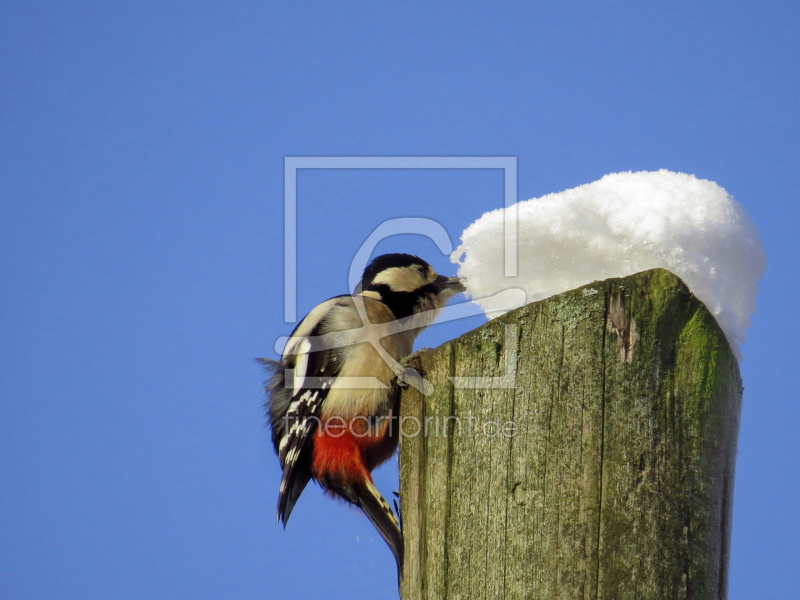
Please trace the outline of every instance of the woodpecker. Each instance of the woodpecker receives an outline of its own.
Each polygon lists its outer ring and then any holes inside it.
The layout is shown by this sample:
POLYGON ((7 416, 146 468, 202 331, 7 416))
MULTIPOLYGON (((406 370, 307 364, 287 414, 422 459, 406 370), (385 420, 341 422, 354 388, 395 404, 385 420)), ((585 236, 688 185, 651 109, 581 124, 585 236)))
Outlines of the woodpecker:
POLYGON ((285 527, 294 506, 309 481, 314 479, 328 495, 342 499, 363 511, 393 552, 400 578, 403 561, 403 542, 398 518, 373 484, 371 472, 394 454, 399 442, 399 401, 401 388, 407 385, 409 373, 402 361, 412 353, 414 340, 436 317, 448 299, 465 289, 460 279, 438 275, 426 261, 408 254, 387 254, 375 258, 365 270, 354 294, 334 297, 316 306, 293 330, 279 360, 259 359, 271 374, 266 385, 267 400, 265 404, 273 442, 283 472, 278 495, 277 518, 285 527))

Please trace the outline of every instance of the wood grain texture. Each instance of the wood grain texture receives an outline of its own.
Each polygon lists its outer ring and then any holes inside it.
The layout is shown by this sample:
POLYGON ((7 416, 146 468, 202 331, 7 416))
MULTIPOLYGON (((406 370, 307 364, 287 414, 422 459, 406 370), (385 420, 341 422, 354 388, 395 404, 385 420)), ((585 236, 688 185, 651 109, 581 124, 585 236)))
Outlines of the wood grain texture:
POLYGON ((523 307, 418 357, 435 392, 425 398, 411 387, 403 394, 400 469, 406 567, 400 591, 404 600, 463 599, 623 599, 725 598, 733 479, 742 388, 737 363, 715 319, 676 276, 659 269, 597 283, 523 307))

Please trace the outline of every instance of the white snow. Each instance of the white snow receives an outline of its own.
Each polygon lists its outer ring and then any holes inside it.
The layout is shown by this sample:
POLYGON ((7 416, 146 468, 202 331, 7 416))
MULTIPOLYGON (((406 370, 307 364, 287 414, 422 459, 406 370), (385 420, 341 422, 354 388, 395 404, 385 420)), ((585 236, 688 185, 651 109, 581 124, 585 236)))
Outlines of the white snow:
POLYGON ((492 318, 509 309, 490 297, 503 290, 520 287, 532 302, 599 280, 624 276, 660 266, 679 276, 715 316, 738 358, 755 305, 758 281, 767 264, 757 231, 742 207, 722 188, 713 182, 661 169, 656 172, 633 172, 609 174, 597 181, 564 191, 517 203, 518 217, 518 276, 504 278, 504 208, 486 213, 463 232, 461 245, 451 254, 451 260, 459 265, 459 275, 465 278, 469 296, 492 318))

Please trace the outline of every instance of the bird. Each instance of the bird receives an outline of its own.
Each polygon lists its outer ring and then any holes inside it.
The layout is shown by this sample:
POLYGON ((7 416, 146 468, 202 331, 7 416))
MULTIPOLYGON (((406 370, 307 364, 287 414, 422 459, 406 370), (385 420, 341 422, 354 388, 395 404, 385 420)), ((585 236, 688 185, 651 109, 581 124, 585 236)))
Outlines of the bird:
POLYGON ((403 566, 403 541, 399 519, 373 483, 371 472, 395 453, 399 442, 399 404, 401 391, 415 375, 405 361, 412 353, 415 338, 434 321, 449 298, 466 290, 462 279, 440 275, 424 260, 410 254, 398 253, 379 255, 368 264, 353 294, 333 297, 316 306, 298 323, 285 345, 280 360, 258 359, 268 371, 265 408, 273 445, 283 471, 278 494, 277 519, 285 527, 295 505, 309 481, 314 480, 326 494, 360 508, 392 550, 400 579, 403 566))

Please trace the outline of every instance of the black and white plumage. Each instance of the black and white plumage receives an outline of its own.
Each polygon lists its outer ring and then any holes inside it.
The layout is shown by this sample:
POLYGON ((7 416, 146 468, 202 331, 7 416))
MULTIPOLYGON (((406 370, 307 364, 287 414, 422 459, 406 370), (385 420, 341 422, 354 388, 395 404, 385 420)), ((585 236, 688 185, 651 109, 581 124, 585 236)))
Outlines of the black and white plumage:
POLYGON ((414 338, 435 319, 447 299, 464 289, 460 280, 437 275, 431 266, 420 258, 406 254, 388 254, 375 258, 366 269, 355 294, 334 297, 315 307, 297 326, 290 337, 279 361, 261 360, 272 373, 267 385, 267 408, 273 443, 283 471, 279 492, 277 518, 285 525, 297 500, 310 480, 314 479, 329 493, 361 508, 393 551, 401 573, 403 549, 398 521, 391 508, 372 483, 371 471, 394 454, 399 440, 399 427, 395 421, 399 413, 401 361, 412 353, 414 338))

